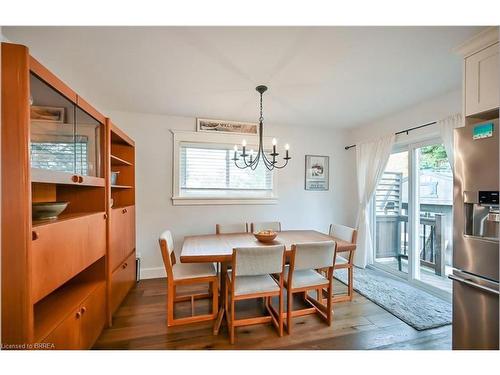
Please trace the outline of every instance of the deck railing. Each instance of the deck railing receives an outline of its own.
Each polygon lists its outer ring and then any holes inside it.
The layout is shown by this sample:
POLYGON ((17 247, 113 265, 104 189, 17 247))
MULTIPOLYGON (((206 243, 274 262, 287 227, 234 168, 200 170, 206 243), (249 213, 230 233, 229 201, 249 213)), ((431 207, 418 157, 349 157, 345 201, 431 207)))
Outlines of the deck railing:
MULTIPOLYGON (((435 213, 425 212, 420 217, 419 226, 420 246, 420 264, 429 268, 434 269, 435 274, 441 276, 445 274, 444 270, 445 264, 445 233, 444 228, 446 215, 435 213)), ((397 258, 399 270, 402 271, 402 259, 408 259, 408 215, 376 215, 376 258, 393 257, 397 258)))

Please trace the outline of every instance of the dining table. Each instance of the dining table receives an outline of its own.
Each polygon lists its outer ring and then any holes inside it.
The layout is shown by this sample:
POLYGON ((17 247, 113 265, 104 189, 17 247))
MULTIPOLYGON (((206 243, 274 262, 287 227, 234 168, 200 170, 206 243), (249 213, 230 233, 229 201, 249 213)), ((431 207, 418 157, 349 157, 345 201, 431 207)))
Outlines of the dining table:
POLYGON ((252 233, 211 234, 207 235, 202 235, 186 236, 184 240, 180 257, 181 263, 220 263, 220 279, 221 283, 218 315, 214 325, 213 331, 214 335, 218 335, 225 312, 225 303, 224 299, 226 286, 225 281, 227 270, 232 260, 233 249, 243 247, 261 247, 283 244, 286 252, 290 252, 292 245, 300 243, 334 240, 336 243, 336 253, 348 252, 355 249, 356 244, 351 243, 328 235, 314 230, 287 230, 280 231, 274 241, 266 243, 259 242, 252 233))

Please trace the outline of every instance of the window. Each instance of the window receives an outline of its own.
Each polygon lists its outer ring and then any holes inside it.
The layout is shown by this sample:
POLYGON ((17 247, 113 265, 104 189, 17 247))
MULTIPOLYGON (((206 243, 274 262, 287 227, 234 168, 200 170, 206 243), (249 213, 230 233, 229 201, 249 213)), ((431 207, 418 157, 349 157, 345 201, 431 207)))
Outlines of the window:
MULTIPOLYGON (((174 141, 175 158, 174 162, 178 166, 174 170, 174 193, 173 200, 175 204, 252 204, 275 203, 274 184, 273 173, 265 168, 264 163, 259 163, 257 170, 243 169, 236 167, 232 159, 234 154, 232 141, 236 135, 227 136, 219 134, 214 135, 202 134, 203 138, 197 133, 188 133, 192 135, 190 136, 183 132, 182 140, 174 141)), ((240 135, 236 141, 240 143, 242 139, 240 135)))

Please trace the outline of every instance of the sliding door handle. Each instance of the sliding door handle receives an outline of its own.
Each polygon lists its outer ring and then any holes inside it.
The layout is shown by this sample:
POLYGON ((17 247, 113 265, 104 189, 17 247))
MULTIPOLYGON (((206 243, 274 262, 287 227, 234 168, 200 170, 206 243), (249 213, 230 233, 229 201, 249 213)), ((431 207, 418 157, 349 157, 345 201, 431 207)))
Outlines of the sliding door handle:
POLYGON ((476 283, 470 280, 456 276, 451 274, 447 277, 450 279, 459 282, 463 283, 474 288, 482 290, 486 292, 498 295, 500 295, 500 294, 499 290, 496 290, 476 283))

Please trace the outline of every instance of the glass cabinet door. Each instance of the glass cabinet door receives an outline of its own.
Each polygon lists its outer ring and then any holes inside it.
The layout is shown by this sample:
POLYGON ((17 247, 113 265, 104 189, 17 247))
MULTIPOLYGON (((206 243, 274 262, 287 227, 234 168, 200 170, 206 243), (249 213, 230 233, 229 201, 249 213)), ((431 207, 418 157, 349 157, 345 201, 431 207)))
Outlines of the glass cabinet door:
POLYGON ((75 105, 61 94, 33 74, 31 74, 30 81, 30 91, 31 147, 30 151, 31 161, 31 167, 36 168, 63 172, 74 173, 75 169, 75 105))
POLYGON ((76 107, 75 141, 75 173, 85 176, 103 177, 102 158, 102 144, 101 140, 103 139, 104 125, 102 124, 80 108, 76 107))
POLYGON ((31 168, 63 172, 85 176, 103 177, 102 152, 104 133, 104 125, 91 116, 35 75, 31 73, 30 84, 31 93, 30 100, 31 124, 31 168))

